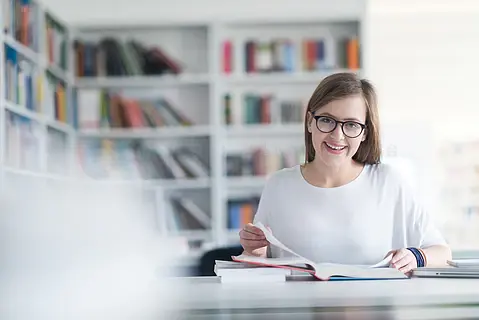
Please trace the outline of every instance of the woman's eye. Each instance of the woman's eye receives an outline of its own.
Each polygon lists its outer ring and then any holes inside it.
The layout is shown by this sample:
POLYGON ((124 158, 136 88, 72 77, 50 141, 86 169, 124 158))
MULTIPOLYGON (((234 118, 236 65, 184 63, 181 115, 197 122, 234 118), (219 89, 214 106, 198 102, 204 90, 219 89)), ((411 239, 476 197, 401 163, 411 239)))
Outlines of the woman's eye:
POLYGON ((326 118, 320 118, 320 121, 324 123, 332 123, 333 122, 332 119, 326 118))
POLYGON ((360 127, 359 124, 352 122, 348 123, 346 123, 346 126, 351 129, 356 129, 360 127))

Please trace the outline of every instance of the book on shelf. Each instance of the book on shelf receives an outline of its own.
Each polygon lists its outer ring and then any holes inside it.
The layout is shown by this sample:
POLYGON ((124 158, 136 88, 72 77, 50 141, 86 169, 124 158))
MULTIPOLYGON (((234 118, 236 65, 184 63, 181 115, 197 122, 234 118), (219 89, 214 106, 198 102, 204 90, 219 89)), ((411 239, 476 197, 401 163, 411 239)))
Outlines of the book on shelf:
POLYGON ((167 223, 169 231, 201 230, 206 230, 211 228, 211 218, 204 210, 193 201, 187 197, 174 195, 167 200, 167 223))
POLYGON ((68 39, 67 32, 66 28, 47 13, 45 16, 44 34, 46 42, 46 55, 48 64, 60 67, 63 71, 68 69, 68 39))
POLYGON ((247 224, 253 222, 254 216, 257 210, 259 202, 259 197, 250 197, 244 198, 229 199, 227 205, 227 217, 228 229, 235 230, 243 228, 247 224))
POLYGON ((69 157, 71 150, 69 149, 68 138, 64 133, 48 127, 47 142, 47 171, 51 173, 60 174, 64 175, 68 173, 69 165, 69 157))
POLYGON ((35 1, 28 0, 11 0, 7 1, 2 1, 3 9, 3 15, 2 19, 4 23, 3 28, 4 32, 22 44, 37 52, 39 51, 39 38, 37 33, 38 27, 38 12, 39 8, 35 1))
POLYGON ((265 176, 283 168, 290 167, 300 163, 304 160, 304 150, 302 149, 291 148, 287 150, 270 150, 262 148, 256 148, 250 151, 244 151, 236 153, 229 153, 226 157, 226 175, 231 177, 246 176, 265 176))
POLYGON ((125 128, 157 128, 177 126, 190 126, 195 123, 191 120, 165 97, 160 97, 156 99, 136 99, 106 90, 81 90, 77 95, 79 111, 79 125, 80 129, 112 128, 118 129, 125 128))
MULTIPOLYGON (((242 43, 242 51, 244 56, 243 71, 247 73, 259 73, 282 72, 286 73, 301 72, 310 72, 335 69, 340 68, 345 68, 356 70, 360 68, 360 47, 358 37, 354 36, 347 36, 336 38, 330 36, 315 38, 304 38, 297 42, 297 39, 279 38, 268 40, 260 40, 251 38, 242 43)), ((222 44, 222 71, 227 74, 232 72, 234 59, 233 54, 233 42, 229 39, 225 39, 222 44)))
POLYGON ((138 76, 145 76, 171 74, 178 74, 182 72, 182 67, 179 62, 172 58, 164 49, 159 46, 148 47, 136 40, 131 39, 124 41, 111 37, 105 37, 96 42, 77 39, 74 42, 75 67, 76 77, 115 77, 138 76))
POLYGON ((132 142, 125 140, 116 140, 102 139, 100 140, 88 140, 81 143, 79 149, 79 160, 85 173, 89 176, 99 179, 106 178, 113 179, 113 178, 130 180, 183 179, 204 178, 209 176, 209 168, 206 162, 195 151, 188 147, 183 146, 172 148, 166 147, 156 143, 144 143, 132 142))
POLYGON ((7 165, 14 168, 38 171, 40 168, 40 156, 41 132, 39 124, 26 117, 7 111, 6 114, 6 129, 5 133, 6 137, 5 156, 5 161, 7 165))
POLYGON ((223 95, 224 119, 226 125, 237 124, 270 124, 275 123, 277 124, 302 123, 307 104, 301 99, 285 99, 279 98, 272 94, 246 93, 242 95, 241 108, 240 112, 234 112, 232 104, 232 97, 230 93, 223 95))
POLYGON ((266 238, 273 246, 277 247, 287 253, 288 257, 276 258, 267 258, 245 255, 236 256, 232 257, 233 261, 248 264, 266 267, 279 268, 291 270, 297 272, 302 272, 313 275, 317 280, 352 279, 407 279, 408 277, 402 272, 395 268, 389 266, 392 258, 392 254, 387 255, 384 259, 373 265, 348 265, 335 263, 315 262, 301 256, 290 249, 275 238, 272 232, 265 227, 262 223, 258 222, 256 225, 264 232, 266 238))
POLYGON ((43 72, 33 63, 23 58, 21 54, 11 47, 7 45, 5 45, 5 83, 6 100, 20 107, 43 115, 49 119, 71 124, 73 118, 76 111, 69 105, 67 94, 66 84, 47 71, 43 72))

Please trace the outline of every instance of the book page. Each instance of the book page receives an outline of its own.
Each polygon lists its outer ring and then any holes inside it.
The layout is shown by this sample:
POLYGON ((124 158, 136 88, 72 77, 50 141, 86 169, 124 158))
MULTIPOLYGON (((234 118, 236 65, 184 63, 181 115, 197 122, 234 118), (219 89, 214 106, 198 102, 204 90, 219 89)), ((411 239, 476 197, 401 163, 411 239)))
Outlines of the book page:
POLYGON ((279 248, 292 254, 295 256, 300 258, 306 261, 308 261, 308 260, 299 255, 287 247, 283 244, 276 238, 274 236, 270 230, 264 226, 261 222, 256 222, 255 226, 262 230, 265 235, 266 239, 268 240, 270 244, 274 245, 279 248))
POLYGON ((374 265, 368 267, 371 268, 380 268, 389 267, 390 265, 391 260, 392 260, 393 255, 392 253, 387 256, 381 261, 374 265))

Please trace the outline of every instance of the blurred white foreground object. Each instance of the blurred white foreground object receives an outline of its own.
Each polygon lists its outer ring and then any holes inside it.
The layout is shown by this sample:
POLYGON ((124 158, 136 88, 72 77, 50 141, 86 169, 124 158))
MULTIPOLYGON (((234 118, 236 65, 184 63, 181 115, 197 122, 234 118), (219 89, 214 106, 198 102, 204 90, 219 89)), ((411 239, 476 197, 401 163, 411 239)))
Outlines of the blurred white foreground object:
POLYGON ((167 267, 172 263, 172 255, 175 249, 161 238, 157 228, 154 212, 149 207, 148 199, 138 187, 105 183, 78 181, 56 181, 11 175, 6 178, 7 192, 1 197, 0 220, 0 277, 1 289, 0 319, 160 319, 165 307, 174 308, 174 293, 158 275, 158 268, 167 267))

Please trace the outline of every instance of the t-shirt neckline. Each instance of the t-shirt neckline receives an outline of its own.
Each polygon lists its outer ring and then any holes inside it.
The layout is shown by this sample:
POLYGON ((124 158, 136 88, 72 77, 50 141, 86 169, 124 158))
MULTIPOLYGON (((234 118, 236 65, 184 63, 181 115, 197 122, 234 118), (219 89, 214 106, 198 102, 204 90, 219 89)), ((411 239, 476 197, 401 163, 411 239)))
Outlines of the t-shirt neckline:
POLYGON ((334 187, 324 187, 316 186, 308 182, 304 176, 301 170, 301 165, 297 165, 296 169, 299 176, 303 183, 312 188, 320 190, 332 190, 330 191, 337 190, 341 190, 345 188, 351 187, 360 182, 362 179, 366 174, 369 169, 370 165, 366 164, 365 163, 361 171, 357 176, 357 177, 347 183, 340 186, 334 187))

